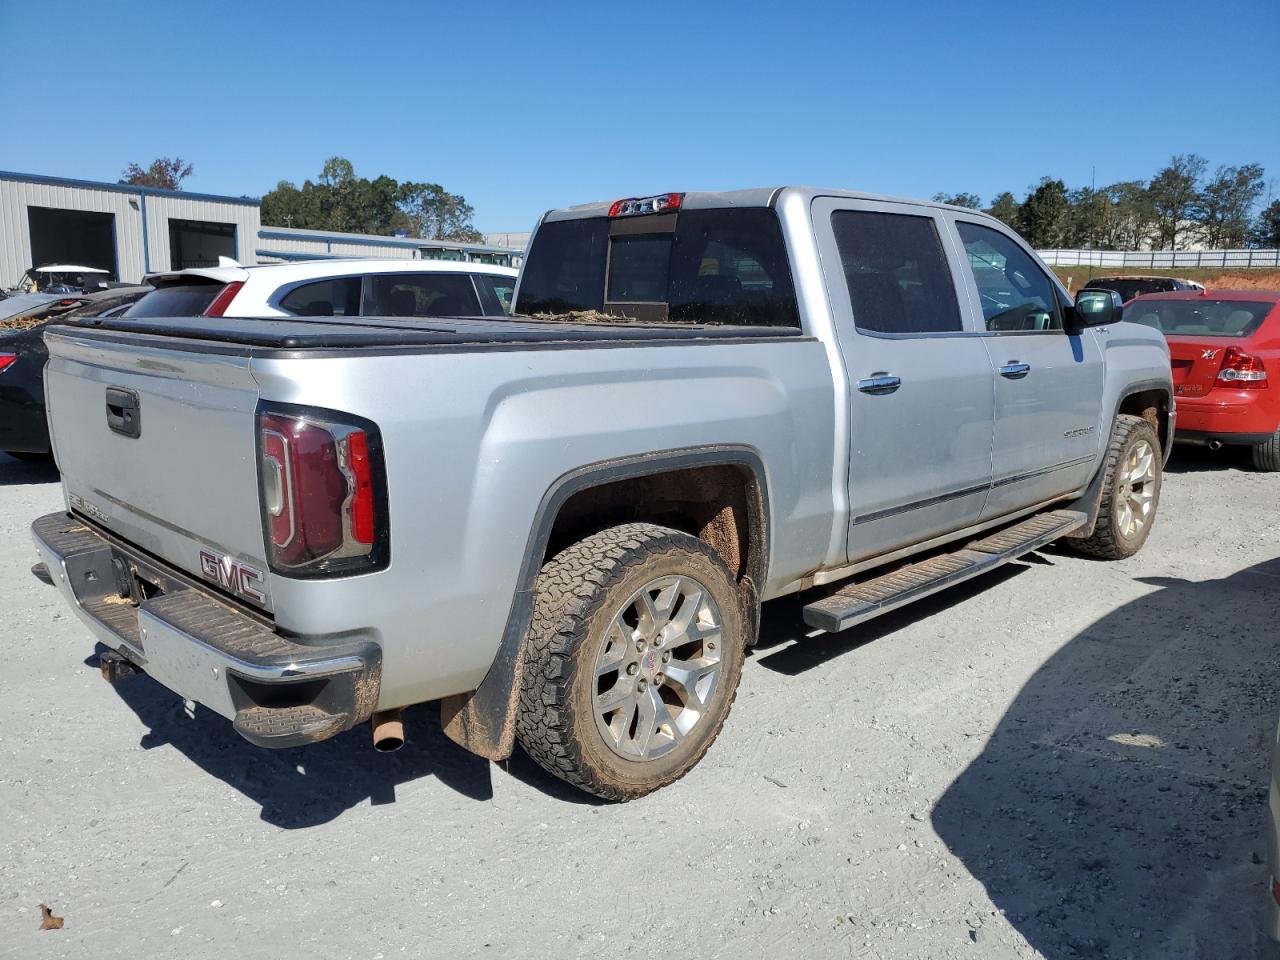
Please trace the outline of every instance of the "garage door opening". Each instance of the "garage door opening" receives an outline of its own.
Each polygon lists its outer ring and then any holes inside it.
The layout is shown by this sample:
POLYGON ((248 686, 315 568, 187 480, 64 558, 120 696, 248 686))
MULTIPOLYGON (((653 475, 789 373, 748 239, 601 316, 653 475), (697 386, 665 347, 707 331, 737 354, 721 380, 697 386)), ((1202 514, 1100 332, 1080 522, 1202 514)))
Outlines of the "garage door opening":
POLYGON ((112 280, 119 280, 115 243, 114 214, 30 206, 28 216, 33 266, 60 264, 94 267, 108 271, 112 280))
POLYGON ((169 219, 169 232, 171 269, 176 270, 197 267, 217 266, 219 256, 236 259, 235 224, 169 219))

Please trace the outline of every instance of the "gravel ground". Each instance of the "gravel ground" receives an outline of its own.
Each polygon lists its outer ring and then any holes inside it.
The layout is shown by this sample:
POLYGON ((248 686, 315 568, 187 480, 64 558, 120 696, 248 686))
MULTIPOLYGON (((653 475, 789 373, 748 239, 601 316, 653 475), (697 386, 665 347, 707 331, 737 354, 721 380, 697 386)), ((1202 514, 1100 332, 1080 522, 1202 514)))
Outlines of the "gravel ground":
POLYGON ((521 755, 494 767, 456 748, 440 734, 432 707, 409 712, 411 743, 395 755, 375 755, 365 729, 301 751, 260 752, 205 710, 188 717, 178 701, 145 676, 109 686, 98 679, 90 638, 53 592, 30 577, 29 520, 62 504, 52 469, 0 458, 0 593, 8 625, 0 705, 0 955, 19 957, 325 957, 600 956, 958 958, 1236 958, 1260 956, 1268 753, 1277 718, 1280 545, 1275 519, 1280 477, 1251 473, 1240 458, 1176 450, 1158 524, 1144 552, 1127 562, 1094 562, 1052 548, 912 609, 833 638, 804 639, 794 599, 767 606, 763 643, 748 662, 733 717, 709 756, 681 783, 628 805, 601 805, 548 777, 521 755), (41 901, 66 919, 62 931, 38 931, 41 901))

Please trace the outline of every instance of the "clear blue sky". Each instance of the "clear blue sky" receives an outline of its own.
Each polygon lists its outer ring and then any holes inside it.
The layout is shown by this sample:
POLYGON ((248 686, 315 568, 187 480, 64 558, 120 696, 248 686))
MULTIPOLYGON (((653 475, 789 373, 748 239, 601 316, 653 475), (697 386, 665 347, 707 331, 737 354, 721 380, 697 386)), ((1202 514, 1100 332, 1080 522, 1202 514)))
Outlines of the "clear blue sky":
POLYGON ((1075 186, 1089 183, 1148 177, 1174 153, 1201 152, 1213 166, 1258 161, 1280 182, 1280 0, 1043 3, 1038 0, 722 3, 521 2, 300 3, 281 1, 194 3, 0 1, 0 50, 5 96, 0 169, 114 181, 127 163, 178 153, 196 165, 188 190, 258 197, 280 181, 316 177, 326 156, 346 155, 361 175, 436 182, 469 198, 482 231, 527 230, 547 207, 661 191, 805 183, 923 197, 939 191, 1022 192, 1046 173, 1075 186))

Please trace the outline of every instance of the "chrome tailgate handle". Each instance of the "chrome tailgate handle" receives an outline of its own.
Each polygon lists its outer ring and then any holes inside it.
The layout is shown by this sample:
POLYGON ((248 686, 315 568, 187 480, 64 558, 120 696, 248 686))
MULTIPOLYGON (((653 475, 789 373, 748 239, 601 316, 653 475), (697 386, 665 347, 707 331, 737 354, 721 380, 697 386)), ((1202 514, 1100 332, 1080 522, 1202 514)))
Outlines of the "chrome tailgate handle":
POLYGON ((860 392, 875 394, 885 394, 895 392, 901 386, 901 379, 896 376, 885 374, 878 374, 862 379, 857 382, 857 387, 860 392))
POLYGON ((1010 379, 1019 379, 1026 376, 1030 372, 1031 368, 1030 364, 1019 362, 1010 362, 1000 368, 1001 375, 1010 379))

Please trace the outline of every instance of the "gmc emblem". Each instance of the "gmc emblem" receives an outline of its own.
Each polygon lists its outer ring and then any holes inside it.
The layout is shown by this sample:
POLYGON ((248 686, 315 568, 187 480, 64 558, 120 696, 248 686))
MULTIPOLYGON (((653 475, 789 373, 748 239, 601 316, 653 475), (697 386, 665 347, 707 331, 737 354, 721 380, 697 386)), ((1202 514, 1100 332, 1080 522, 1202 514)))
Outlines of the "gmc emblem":
POLYGON ((250 566, 239 563, 230 557, 221 557, 211 551, 201 549, 199 556, 202 575, 208 580, 228 591, 258 604, 266 604, 266 594, 261 588, 265 579, 262 572, 250 566))

